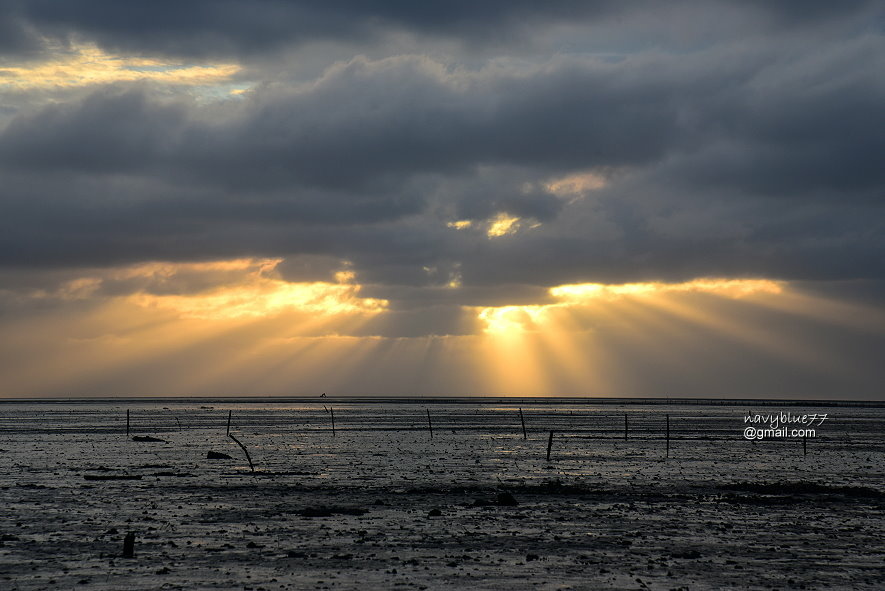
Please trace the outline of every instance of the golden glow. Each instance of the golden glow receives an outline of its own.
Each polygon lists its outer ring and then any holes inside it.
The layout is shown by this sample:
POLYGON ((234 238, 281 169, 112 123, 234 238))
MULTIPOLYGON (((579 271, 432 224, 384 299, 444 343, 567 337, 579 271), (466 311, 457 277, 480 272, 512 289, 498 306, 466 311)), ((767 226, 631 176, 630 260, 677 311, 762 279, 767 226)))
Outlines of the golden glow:
POLYGON ((539 330, 539 323, 547 317, 552 310, 584 305, 594 301, 610 301, 628 297, 638 297, 649 298, 675 293, 706 293, 728 298, 741 298, 758 294, 781 294, 784 288, 784 283, 769 280, 753 279, 732 280, 728 279, 705 278, 681 283, 666 283, 654 282, 619 284, 602 284, 598 283, 568 284, 550 288, 548 293, 558 300, 554 303, 538 305, 488 307, 480 309, 477 314, 479 319, 485 323, 485 332, 493 334, 512 334, 539 330))
POLYGON ((473 223, 471 220, 458 220, 456 221, 446 223, 447 227, 452 228, 459 230, 463 230, 471 227, 473 223))
POLYGON ((680 283, 668 283, 652 282, 609 285, 596 283, 570 284, 555 287, 548 290, 552 296, 567 301, 581 301, 593 299, 614 299, 625 296, 651 296, 675 292, 695 292, 710 293, 727 297, 738 298, 761 293, 778 294, 783 291, 783 283, 774 281, 757 279, 723 279, 707 278, 680 283))
POLYGON ((20 90, 57 87, 72 87, 107 83, 149 80, 178 85, 210 85, 229 80, 234 75, 240 71, 240 66, 233 64, 214 64, 198 65, 178 63, 166 60, 109 54, 92 44, 74 46, 64 51, 57 52, 53 59, 33 65, 0 67, 0 86, 20 90))
POLYGON ((207 319, 213 319, 273 316, 290 309, 318 314, 373 313, 384 310, 387 306, 386 300, 359 297, 360 286, 356 285, 321 282, 303 283, 291 283, 276 279, 260 279, 248 285, 225 287, 206 293, 191 295, 158 295, 141 293, 131 296, 132 301, 141 306, 173 310, 184 317, 207 319))
MULTIPOLYGON (((809 339, 809 331, 827 327, 838 335, 885 336, 885 314, 873 309, 805 294, 787 283, 762 280, 702 279, 682 283, 584 284, 558 286, 530 304, 464 308, 453 335, 422 335, 385 301, 363 297, 356 271, 345 263, 326 281, 286 281, 280 274, 281 259, 245 258, 193 263, 156 262, 65 277, 43 292, 29 292, 40 303, 28 312, 0 318, 0 395, 141 395, 350 394, 405 395, 425 394, 673 396, 801 394, 807 376, 821 375, 849 388, 870 365, 844 345, 845 339, 809 339)), ((453 266, 446 279, 459 273, 453 266)))
POLYGON ((487 230, 487 236, 490 238, 495 238, 513 234, 519 230, 520 226, 520 218, 509 215, 505 213, 499 213, 496 217, 491 220, 487 230))
POLYGON ((478 316, 486 325, 485 332, 498 335, 520 333, 535 330, 547 306, 529 305, 527 306, 513 306, 487 307, 480 310, 478 316))
POLYGON ((389 303, 385 300, 359 297, 361 286, 355 283, 355 273, 349 269, 335 273, 336 283, 320 281, 312 282, 288 282, 275 275, 275 268, 283 259, 237 259, 210 263, 162 264, 150 264, 123 271, 135 275, 157 275, 168 277, 184 272, 241 271, 234 284, 226 284, 207 290, 179 295, 140 292, 130 296, 130 301, 140 306, 176 311, 181 317, 207 319, 259 318, 277 315, 288 310, 325 315, 361 313, 376 313, 385 309, 389 303))

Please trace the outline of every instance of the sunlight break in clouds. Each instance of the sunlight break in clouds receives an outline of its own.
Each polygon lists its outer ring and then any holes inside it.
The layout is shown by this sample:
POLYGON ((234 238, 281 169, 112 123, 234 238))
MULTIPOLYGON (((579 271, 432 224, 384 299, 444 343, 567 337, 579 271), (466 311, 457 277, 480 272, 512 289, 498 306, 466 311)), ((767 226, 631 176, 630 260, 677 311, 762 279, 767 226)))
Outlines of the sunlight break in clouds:
POLYGON ((766 293, 777 294, 783 292, 783 283, 769 280, 751 279, 719 279, 707 278, 672 284, 657 282, 634 283, 615 285, 592 283, 564 285, 550 289, 550 294, 563 300, 576 302, 592 299, 613 299, 627 295, 655 295, 671 292, 705 292, 723 296, 736 298, 758 293, 766 293))
POLYGON ((196 267, 207 271, 218 270, 251 270, 238 284, 222 286, 198 293, 179 295, 140 293, 129 296, 132 302, 144 307, 173 310, 184 318, 212 319, 262 318, 276 315, 288 310, 324 315, 356 313, 376 313, 385 309, 389 303, 385 300, 359 297, 361 286, 355 282, 355 274, 351 271, 341 271, 336 274, 336 283, 322 281, 310 282, 289 282, 273 276, 273 271, 282 259, 265 259, 261 260, 242 259, 234 261, 225 261, 218 263, 183 265, 182 270, 196 267))
POLYGON ((757 279, 729 279, 705 278, 681 283, 669 283, 654 282, 619 284, 609 284, 591 283, 562 285, 549 289, 549 294, 560 301, 552 304, 536 305, 487 307, 478 311, 478 318, 486 324, 485 332, 491 334, 511 334, 537 330, 546 313, 553 309, 579 306, 596 301, 611 301, 626 297, 655 297, 671 293, 706 293, 728 298, 740 298, 757 294, 781 294, 784 288, 783 282, 757 279))
POLYGON ((75 45, 69 49, 57 52, 52 59, 32 65, 0 67, 0 86, 20 90, 57 87, 70 87, 121 82, 132 82, 149 80, 166 84, 183 85, 210 85, 225 81, 240 71, 240 66, 233 64, 214 64, 196 65, 151 58, 108 54, 93 44, 75 45))

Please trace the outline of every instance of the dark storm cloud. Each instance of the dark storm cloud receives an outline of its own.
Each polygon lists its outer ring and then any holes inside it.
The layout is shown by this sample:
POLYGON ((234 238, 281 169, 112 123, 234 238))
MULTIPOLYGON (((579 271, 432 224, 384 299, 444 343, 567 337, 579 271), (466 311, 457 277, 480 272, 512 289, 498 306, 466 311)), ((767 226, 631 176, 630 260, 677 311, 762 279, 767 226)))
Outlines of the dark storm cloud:
MULTIPOLYGON (((613 0, 507 0, 424 2, 389 0, 156 0, 152 2, 119 2, 112 0, 6 0, 0 9, 5 35, 0 36, 2 46, 8 51, 33 50, 36 45, 47 40, 66 42, 75 37, 93 40, 109 49, 194 56, 223 55, 253 55, 280 47, 320 40, 367 42, 388 30, 417 34, 460 39, 472 44, 509 44, 530 39, 534 28, 591 19, 616 24, 639 12, 661 10, 659 3, 647 1, 626 3, 613 0)), ((778 27, 813 24, 869 14, 876 5, 875 0, 764 2, 725 1, 700 3, 689 0, 669 4, 684 13, 688 27, 694 12, 735 5, 778 27)))
POLYGON ((363 187, 366 182, 389 175, 460 171, 483 164, 511 164, 566 169, 583 166, 636 164, 659 156, 675 136, 676 104, 660 95, 681 91, 663 87, 659 79, 630 79, 611 66, 565 61, 530 73, 506 72, 501 74, 447 73, 440 64, 417 58, 393 58, 374 63, 359 58, 330 72, 308 90, 269 89, 215 114, 215 121, 187 119, 180 106, 155 104, 141 91, 102 91, 76 104, 54 105, 12 121, 0 138, 0 154, 6 167, 41 169, 79 168, 85 171, 114 173, 145 172, 161 169, 242 190, 273 188, 293 184, 334 188, 363 187))
MULTIPOLYGON (((874 3, 829 3, 730 4, 782 34, 763 37, 753 28, 722 43, 687 51, 649 51, 611 59, 580 54, 522 60, 497 59, 470 65, 414 55, 374 59, 356 57, 335 65, 311 82, 269 79, 241 98, 212 102, 166 93, 151 84, 102 87, 46 105, 22 109, 0 132, 0 264, 10 267, 115 265, 150 260, 205 260, 246 256, 317 257, 325 274, 343 259, 352 262, 369 295, 398 300, 399 309, 536 301, 549 285, 588 281, 682 280, 709 275, 840 280, 885 278, 883 212, 885 133, 885 53, 880 20, 853 29, 839 23, 867 12, 874 3), (609 179, 604 188, 556 196, 545 185, 559 176, 589 171, 609 179), (484 230, 499 212, 526 219, 516 235, 489 240, 484 230), (445 225, 465 218, 475 225, 461 231, 445 225), (464 284, 460 290, 442 289, 456 278, 464 284)), ((544 25, 634 14, 624 3, 281 3, 139 3, 124 10, 120 2, 5 3, 8 51, 27 51, 30 30, 61 39, 76 34, 112 47, 174 53, 257 53, 268 47, 336 36, 357 45, 382 28, 398 28, 415 34, 470 38, 491 25, 530 37, 545 34, 544 25)), ((295 281, 301 272, 295 262, 279 271, 295 281)), ((675 28, 689 27, 689 2, 675 28)), ((713 18, 717 6, 697 9, 713 18)))
POLYGON ((441 2, 362 1, 352 0, 325 1, 311 0, 202 0, 123 3, 106 0, 29 0, 5 2, 6 21, 10 23, 7 43, 17 48, 32 44, 38 35, 67 41, 73 34, 92 39, 108 48, 187 55, 253 54, 286 45, 324 39, 367 40, 385 29, 399 29, 421 33, 475 37, 494 35, 491 26, 518 31, 529 24, 563 20, 610 11, 616 3, 609 0, 584 1, 554 0, 542 4, 533 1, 441 2))

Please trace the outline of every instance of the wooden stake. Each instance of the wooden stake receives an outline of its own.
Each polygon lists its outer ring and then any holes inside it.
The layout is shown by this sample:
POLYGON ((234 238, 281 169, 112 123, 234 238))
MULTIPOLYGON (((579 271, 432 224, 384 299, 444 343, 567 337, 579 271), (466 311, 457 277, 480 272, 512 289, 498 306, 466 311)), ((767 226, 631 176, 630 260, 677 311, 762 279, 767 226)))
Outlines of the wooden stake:
POLYGON ((334 437, 336 435, 335 422, 334 411, 332 407, 329 408, 331 419, 332 433, 334 437))
POLYGON ((550 459, 554 433, 552 429, 549 434, 547 450, 546 459, 549 463, 550 459))
POLYGON ((125 558, 134 558, 134 546, 135 536, 134 532, 128 532, 124 538, 123 548, 123 552, 122 556, 125 558))
POLYGON ((521 408, 519 408, 519 414, 522 426, 523 436, 524 434, 524 440, 526 440, 527 439, 527 435, 525 423, 523 413, 521 408))
POLYGON ((624 440, 627 441, 628 437, 628 416, 625 412, 624 419, 624 440))
POLYGON ((666 416, 666 457, 669 457, 670 441, 670 418, 668 413, 666 416))
POLYGON ((430 439, 433 439, 433 430, 430 413, 429 414, 429 409, 426 409, 428 425, 429 429, 430 439))
POLYGON ((130 412, 128 408, 126 411, 126 435, 128 439, 130 432, 130 412))
POLYGON ((229 410, 229 414, 227 424, 227 428, 226 433, 229 437, 230 434, 230 432, 231 420, 232 412, 233 411, 229 410))

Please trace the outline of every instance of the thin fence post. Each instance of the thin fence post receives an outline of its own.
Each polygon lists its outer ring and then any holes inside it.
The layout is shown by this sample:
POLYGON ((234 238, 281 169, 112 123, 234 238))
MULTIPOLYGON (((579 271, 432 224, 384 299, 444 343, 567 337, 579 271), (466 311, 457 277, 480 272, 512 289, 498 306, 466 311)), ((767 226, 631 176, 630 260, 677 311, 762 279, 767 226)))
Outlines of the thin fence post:
POLYGON ((430 413, 429 414, 429 409, 426 409, 428 425, 429 431, 430 439, 433 439, 433 430, 430 413))
POLYGON ((519 408, 519 414, 521 422, 524 439, 525 440, 527 440, 527 435, 525 423, 523 413, 521 408, 519 408))
POLYGON ((229 414, 228 418, 227 423, 226 435, 230 435, 231 420, 232 414, 232 410, 229 410, 229 414))
POLYGON ((549 433, 548 443, 547 448, 546 459, 549 463, 550 459, 554 432, 552 429, 549 433))
POLYGON ((336 435, 335 422, 334 410, 330 405, 330 409, 329 407, 331 417, 332 435, 334 436, 336 435))

